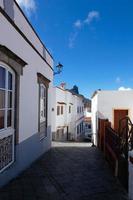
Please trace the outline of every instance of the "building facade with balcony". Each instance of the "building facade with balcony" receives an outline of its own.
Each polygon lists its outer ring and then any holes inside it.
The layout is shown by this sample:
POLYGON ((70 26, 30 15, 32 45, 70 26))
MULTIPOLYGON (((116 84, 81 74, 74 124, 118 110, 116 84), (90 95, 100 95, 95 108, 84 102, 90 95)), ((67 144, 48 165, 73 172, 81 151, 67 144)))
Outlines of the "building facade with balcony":
POLYGON ((1 29, 0 38, 0 186, 5 184, 17 175, 51 147, 51 94, 53 82, 53 58, 42 42, 23 12, 14 0, 0 0, 0 25, 1 29))

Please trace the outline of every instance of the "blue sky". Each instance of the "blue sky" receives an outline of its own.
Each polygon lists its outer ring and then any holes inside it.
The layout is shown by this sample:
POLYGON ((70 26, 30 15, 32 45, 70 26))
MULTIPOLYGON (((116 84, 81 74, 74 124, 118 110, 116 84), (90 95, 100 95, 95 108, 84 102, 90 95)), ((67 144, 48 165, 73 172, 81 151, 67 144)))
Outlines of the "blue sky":
POLYGON ((17 0, 23 9, 42 40, 50 51, 55 59, 55 66, 60 61, 64 66, 62 74, 55 76, 55 81, 53 82, 57 85, 61 82, 66 82, 69 89, 75 84, 79 87, 79 91, 87 97, 90 97, 95 89, 117 89, 122 86, 126 88, 128 87, 132 88, 133 82, 133 4, 133 0, 57 0, 17 0))

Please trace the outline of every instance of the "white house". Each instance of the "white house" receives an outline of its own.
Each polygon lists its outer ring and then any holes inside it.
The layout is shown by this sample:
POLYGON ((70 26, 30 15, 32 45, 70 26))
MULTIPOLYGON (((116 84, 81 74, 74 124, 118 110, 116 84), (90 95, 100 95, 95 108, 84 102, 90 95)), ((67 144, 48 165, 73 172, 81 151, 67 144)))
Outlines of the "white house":
POLYGON ((53 95, 52 102, 53 100, 52 106, 53 104, 52 113, 52 128, 53 140, 65 141, 68 140, 77 140, 81 138, 83 134, 84 130, 83 130, 84 110, 83 98, 81 95, 71 94, 73 93, 66 89, 65 88, 65 87, 62 83, 60 87, 54 87, 53 90, 53 95))
POLYGON ((95 92, 92 97, 92 130, 93 134, 94 144, 97 145, 97 140, 98 122, 98 118, 103 119, 107 119, 111 122, 112 128, 113 128, 117 131, 118 131, 119 121, 122 118, 128 115, 132 121, 133 123, 133 90, 127 90, 129 91, 124 90, 118 91, 103 91, 99 90, 95 92))
POLYGON ((15 0, 0 0, 0 73, 0 187, 16 176, 30 164, 51 147, 51 94, 53 82, 53 58, 44 45, 18 5, 15 0))
POLYGON ((92 117, 91 110, 91 100, 87 99, 85 99, 84 102, 84 120, 85 132, 85 136, 88 136, 89 133, 91 135, 92 132, 91 127, 91 115, 92 117))

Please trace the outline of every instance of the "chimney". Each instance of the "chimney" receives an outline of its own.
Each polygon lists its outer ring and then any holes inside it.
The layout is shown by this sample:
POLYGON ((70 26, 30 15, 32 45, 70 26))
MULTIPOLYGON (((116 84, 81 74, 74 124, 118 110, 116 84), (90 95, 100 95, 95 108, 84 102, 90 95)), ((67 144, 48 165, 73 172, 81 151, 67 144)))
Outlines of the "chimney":
POLYGON ((66 88, 66 83, 61 83, 60 86, 60 88, 65 90, 66 88))
POLYGON ((14 0, 3 0, 4 5, 4 9, 5 11, 12 20, 14 20, 14 0))

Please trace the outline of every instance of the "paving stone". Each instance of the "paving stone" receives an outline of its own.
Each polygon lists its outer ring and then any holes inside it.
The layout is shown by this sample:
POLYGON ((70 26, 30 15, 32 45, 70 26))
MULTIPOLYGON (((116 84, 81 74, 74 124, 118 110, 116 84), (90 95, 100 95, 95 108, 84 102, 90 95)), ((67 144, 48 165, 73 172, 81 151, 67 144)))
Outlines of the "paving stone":
POLYGON ((17 178, 1 189, 0 190, 0 200, 90 200, 127 200, 127 194, 124 189, 119 182, 113 175, 107 163, 104 159, 102 154, 97 148, 91 147, 91 144, 83 143, 74 143, 54 143, 53 147, 50 151, 46 153, 36 162, 32 165, 24 172, 17 178))

